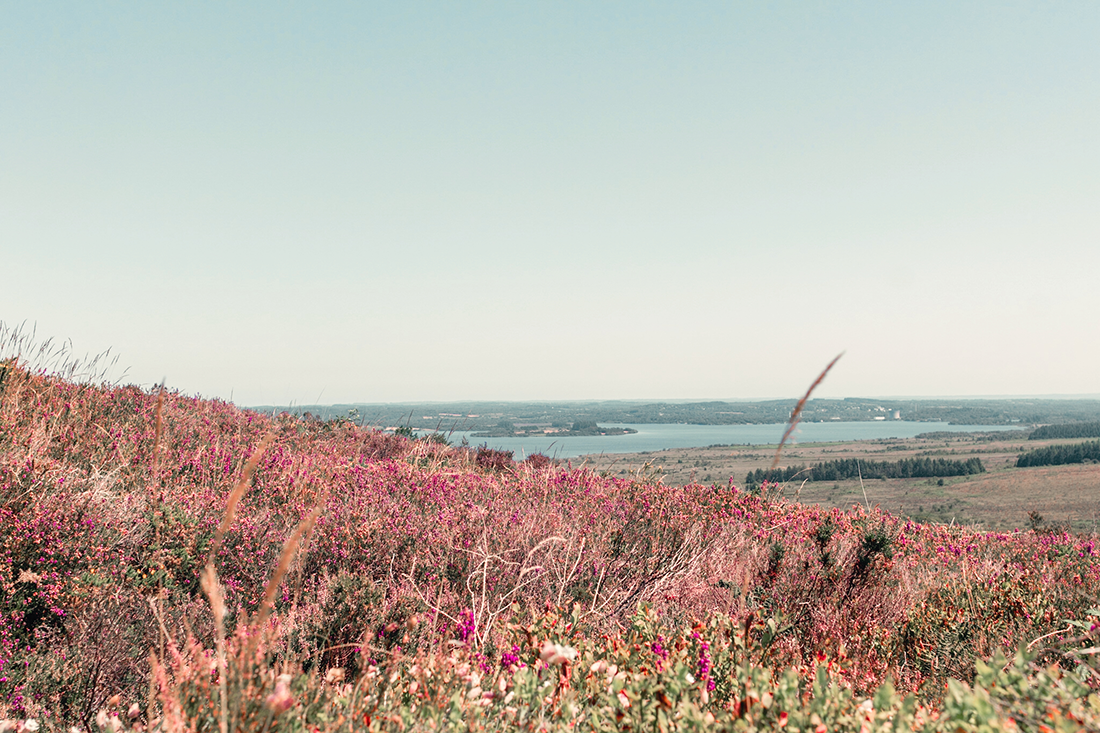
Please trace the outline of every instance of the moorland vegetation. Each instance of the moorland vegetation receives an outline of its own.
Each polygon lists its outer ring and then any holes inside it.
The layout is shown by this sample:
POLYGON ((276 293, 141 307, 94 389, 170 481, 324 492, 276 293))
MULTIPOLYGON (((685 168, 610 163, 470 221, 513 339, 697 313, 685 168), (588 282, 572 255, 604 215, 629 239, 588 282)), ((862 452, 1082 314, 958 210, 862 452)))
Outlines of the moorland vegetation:
POLYGON ((0 716, 11 729, 174 731, 543 730, 1096 730, 1100 723, 1097 667, 1100 540, 1051 529, 995 533, 902 520, 876 509, 827 510, 788 501, 769 483, 749 492, 729 483, 672 487, 644 477, 615 478, 534 455, 519 464, 508 454, 377 432, 346 420, 316 421, 256 414, 221 401, 47 373, 8 359, 0 394, 0 716))

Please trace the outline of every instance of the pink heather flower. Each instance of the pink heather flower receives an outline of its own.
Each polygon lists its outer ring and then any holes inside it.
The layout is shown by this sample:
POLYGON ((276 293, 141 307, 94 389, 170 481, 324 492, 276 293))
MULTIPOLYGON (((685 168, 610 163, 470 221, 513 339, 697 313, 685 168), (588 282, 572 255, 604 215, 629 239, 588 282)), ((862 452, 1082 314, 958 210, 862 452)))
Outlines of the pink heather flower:
POLYGON ((460 615, 460 624, 458 630, 458 634, 461 641, 467 641, 474 633, 476 629, 476 624, 473 611, 470 609, 464 609, 460 615))

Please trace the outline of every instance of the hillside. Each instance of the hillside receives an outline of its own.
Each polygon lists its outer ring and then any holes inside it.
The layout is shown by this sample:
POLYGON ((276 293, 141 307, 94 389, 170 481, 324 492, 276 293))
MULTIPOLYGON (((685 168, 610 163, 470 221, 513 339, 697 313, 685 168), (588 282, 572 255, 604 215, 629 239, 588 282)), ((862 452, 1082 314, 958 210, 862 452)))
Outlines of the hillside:
POLYGON ((71 726, 164 730, 559 729, 688 728, 722 723, 733 728, 954 730, 961 720, 1072 730, 1100 722, 1095 673, 1078 664, 1095 660, 1100 553, 1097 537, 1054 532, 993 533, 906 521, 876 510, 839 511, 793 503, 769 490, 608 477, 534 456, 520 465, 497 451, 460 449, 366 429, 345 420, 323 422, 261 415, 221 401, 80 383, 26 371, 10 362, 0 397, 0 716, 66 730, 71 726))

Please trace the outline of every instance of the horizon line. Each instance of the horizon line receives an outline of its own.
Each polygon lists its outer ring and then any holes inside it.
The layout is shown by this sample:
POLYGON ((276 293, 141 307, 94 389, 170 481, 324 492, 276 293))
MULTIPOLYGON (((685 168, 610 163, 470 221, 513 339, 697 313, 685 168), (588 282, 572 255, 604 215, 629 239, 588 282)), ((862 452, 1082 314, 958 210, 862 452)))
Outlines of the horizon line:
MULTIPOLYGON (((327 403, 305 403, 238 405, 247 408, 290 407, 327 407, 351 405, 439 405, 477 403, 519 404, 614 403, 691 404, 713 402, 740 403, 745 402, 763 402, 783 400, 796 400, 800 398, 791 396, 786 397, 728 398, 612 398, 506 399, 458 399, 367 401, 351 401, 327 403)), ((1100 393, 1051 393, 1046 394, 992 395, 870 395, 835 397, 814 397, 809 400, 845 400, 849 399, 926 401, 935 400, 1019 400, 1034 399, 1057 400, 1100 400, 1100 393)))

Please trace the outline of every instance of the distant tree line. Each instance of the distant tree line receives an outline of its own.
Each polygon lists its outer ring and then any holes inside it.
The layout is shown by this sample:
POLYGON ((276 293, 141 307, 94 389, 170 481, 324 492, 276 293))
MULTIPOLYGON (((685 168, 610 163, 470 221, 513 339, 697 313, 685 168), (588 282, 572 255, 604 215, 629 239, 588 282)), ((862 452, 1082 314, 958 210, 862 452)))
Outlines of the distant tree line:
POLYGON ((1094 422, 1083 422, 1049 425, 1036 428, 1029 436, 1029 440, 1058 439, 1083 438, 1093 438, 1100 437, 1100 421, 1094 422))
POLYGON ((1026 452, 1018 456, 1016 467, 1026 467, 1050 465, 1059 465, 1100 461, 1100 440, 1071 444, 1065 444, 1053 445, 1026 452))
POLYGON ((979 458, 974 457, 964 461, 935 458, 920 458, 904 459, 894 462, 865 461, 854 459, 843 459, 814 464, 810 467, 800 466, 772 469, 759 469, 748 473, 745 484, 754 485, 767 481, 784 482, 793 480, 834 481, 857 478, 916 478, 961 476, 982 473, 985 469, 979 458))

